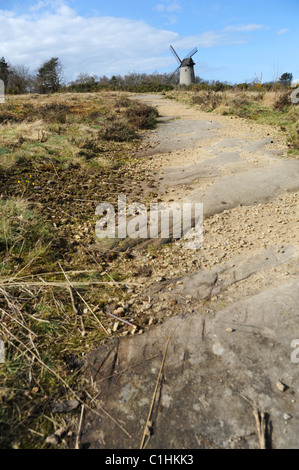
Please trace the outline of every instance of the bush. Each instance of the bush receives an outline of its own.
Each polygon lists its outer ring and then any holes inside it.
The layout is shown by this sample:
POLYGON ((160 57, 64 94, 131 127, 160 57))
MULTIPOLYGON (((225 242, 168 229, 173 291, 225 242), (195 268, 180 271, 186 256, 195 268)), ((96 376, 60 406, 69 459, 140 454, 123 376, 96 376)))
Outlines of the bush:
POLYGON ((37 108, 34 114, 35 118, 39 117, 45 121, 45 122, 50 123, 57 122, 62 124, 66 122, 67 116, 71 111, 68 105, 61 103, 51 103, 37 108))
POLYGON ((274 109, 281 111, 284 111, 286 107, 287 107, 291 104, 290 93, 288 92, 286 92, 279 95, 279 96, 274 103, 274 109))
POLYGON ((158 118, 158 113, 156 109, 150 106, 143 104, 137 104, 127 109, 125 115, 128 120, 129 124, 131 125, 136 129, 151 129, 155 127, 156 121, 157 116, 158 118))
POLYGON ((192 103, 200 105, 201 109, 206 110, 213 110, 217 108, 222 102, 222 96, 218 94, 214 91, 208 90, 192 97, 192 103))
POLYGON ((105 124, 100 132, 99 137, 107 141, 126 142, 130 142, 138 137, 134 130, 129 127, 125 122, 119 119, 115 119, 105 124))

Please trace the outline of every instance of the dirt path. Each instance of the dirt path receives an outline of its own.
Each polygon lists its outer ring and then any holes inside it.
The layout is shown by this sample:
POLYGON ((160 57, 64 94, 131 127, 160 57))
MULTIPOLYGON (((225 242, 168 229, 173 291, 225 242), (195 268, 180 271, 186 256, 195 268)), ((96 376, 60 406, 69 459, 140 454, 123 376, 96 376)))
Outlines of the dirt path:
POLYGON ((143 96, 138 98, 158 107, 162 120, 157 129, 146 135, 151 147, 143 151, 143 170, 146 178, 152 180, 163 201, 183 201, 204 202, 204 242, 200 250, 186 250, 182 240, 167 246, 159 258, 137 255, 134 262, 146 265, 153 274, 140 280, 143 289, 132 294, 133 301, 140 304, 140 313, 146 308, 148 317, 163 320, 163 324, 147 329, 144 334, 112 340, 90 355, 89 370, 99 391, 99 403, 117 420, 118 424, 107 417, 86 416, 82 437, 82 446, 94 448, 139 448, 145 430, 147 448, 257 448, 259 444, 253 409, 266 413, 266 446, 276 448, 297 448, 299 443, 298 368, 299 351, 294 350, 297 338, 299 348, 298 309, 298 209, 296 205, 299 187, 298 160, 287 159, 287 147, 276 129, 240 119, 206 114, 158 95, 143 96), (160 375, 159 371, 164 356, 165 362, 160 375))

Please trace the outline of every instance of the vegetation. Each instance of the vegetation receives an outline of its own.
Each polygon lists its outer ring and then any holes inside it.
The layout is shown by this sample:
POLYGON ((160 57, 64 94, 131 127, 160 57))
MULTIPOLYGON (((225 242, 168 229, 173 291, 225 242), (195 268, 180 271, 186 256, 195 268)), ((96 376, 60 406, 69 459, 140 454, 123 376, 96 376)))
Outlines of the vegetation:
MULTIPOLYGON (((46 438, 59 429, 65 428, 64 416, 52 412, 54 405, 71 398, 90 407, 93 390, 87 389, 81 372, 83 355, 112 334, 115 321, 105 313, 104 305, 118 306, 127 302, 130 297, 130 286, 125 284, 126 273, 121 271, 122 257, 128 256, 96 246, 94 236, 96 222, 95 209, 99 201, 117 203, 117 195, 125 191, 129 200, 135 200, 142 182, 134 154, 139 145, 139 131, 153 126, 156 112, 153 108, 137 103, 118 93, 84 94, 66 94, 10 96, 0 106, 0 331, 0 338, 5 344, 5 364, 0 364, 0 448, 47 448, 46 438)), ((117 330, 118 335, 131 331, 131 327, 121 323, 117 330)), ((135 322, 134 310, 122 314, 122 318, 135 322)), ((74 413, 74 426, 80 413, 80 407, 74 413)), ((71 446, 72 436, 65 432, 65 438, 71 446)))
POLYGON ((293 79, 293 74, 291 73, 286 73, 282 74, 282 75, 279 80, 281 84, 282 83, 285 86, 290 86, 291 83, 293 79))
POLYGON ((262 75, 244 83, 235 84, 224 82, 217 80, 207 81, 199 77, 195 77, 195 84, 188 87, 179 85, 179 72, 174 74, 170 73, 161 74, 157 73, 148 74, 142 73, 130 73, 124 76, 114 75, 111 77, 92 75, 83 72, 78 75, 77 79, 69 83, 65 83, 63 77, 63 66, 59 58, 53 57, 42 64, 35 73, 31 73, 28 67, 23 65, 14 66, 9 64, 3 56, 0 62, 0 79, 4 80, 7 95, 8 94, 39 93, 45 94, 59 92, 63 92, 92 93, 102 91, 119 91, 139 93, 158 92, 167 92, 178 89, 189 90, 193 89, 211 91, 217 92, 236 89, 241 90, 253 90, 258 89, 265 91, 275 90, 290 86, 293 76, 291 72, 286 72, 277 80, 266 83, 262 83, 262 75))

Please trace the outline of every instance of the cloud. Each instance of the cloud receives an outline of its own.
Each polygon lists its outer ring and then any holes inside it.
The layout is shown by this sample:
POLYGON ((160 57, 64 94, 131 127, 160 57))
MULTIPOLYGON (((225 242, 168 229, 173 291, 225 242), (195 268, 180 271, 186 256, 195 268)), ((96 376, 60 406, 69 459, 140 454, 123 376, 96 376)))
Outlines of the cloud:
POLYGON ((164 0, 164 2, 157 5, 154 8, 156 11, 163 12, 171 13, 180 11, 183 9, 177 0, 169 1, 171 0, 164 0))
POLYGON ((282 35, 288 33, 290 30, 288 28, 284 28, 280 30, 279 30, 277 34, 280 35, 282 35))
POLYGON ((247 32, 255 31, 259 30, 268 29, 265 25, 252 24, 248 24, 246 25, 231 26, 224 28, 224 31, 247 32))
POLYGON ((177 13, 181 11, 182 10, 182 6, 180 4, 177 0, 163 0, 163 3, 160 3, 156 5, 153 9, 160 13, 163 13, 164 18, 168 21, 169 24, 173 24, 177 23, 179 18, 175 13, 177 13))
MULTIPOLYGON (((201 34, 182 37, 176 32, 169 29, 159 29, 149 25, 143 21, 105 16, 84 17, 61 1, 40 0, 27 14, 19 15, 11 11, 0 10, 0 32, 1 54, 12 64, 24 64, 34 70, 44 61, 52 57, 59 57, 64 67, 65 76, 67 81, 73 80, 81 72, 99 75, 123 74, 134 71, 151 73, 156 70, 167 70, 173 66, 173 59, 168 49, 170 44, 183 54, 194 47, 205 48, 217 47, 233 44, 242 44, 246 42, 241 33, 245 29, 214 31, 207 31, 201 34)), ((169 8, 174 8, 175 1, 162 2, 169 8)))

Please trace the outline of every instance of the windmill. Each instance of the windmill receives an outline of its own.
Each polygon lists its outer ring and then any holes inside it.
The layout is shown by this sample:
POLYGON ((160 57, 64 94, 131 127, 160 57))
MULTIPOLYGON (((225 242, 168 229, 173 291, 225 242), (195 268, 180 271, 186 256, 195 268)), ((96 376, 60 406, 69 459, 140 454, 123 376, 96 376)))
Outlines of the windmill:
POLYGON ((173 54, 179 65, 179 67, 175 70, 174 75, 180 68, 180 84, 183 85, 190 85, 190 84, 195 82, 194 66, 195 64, 192 58, 198 50, 199 49, 195 48, 187 55, 185 57, 182 61, 172 46, 170 46, 170 49, 173 54))

